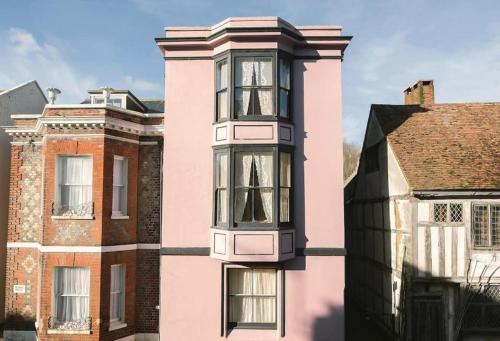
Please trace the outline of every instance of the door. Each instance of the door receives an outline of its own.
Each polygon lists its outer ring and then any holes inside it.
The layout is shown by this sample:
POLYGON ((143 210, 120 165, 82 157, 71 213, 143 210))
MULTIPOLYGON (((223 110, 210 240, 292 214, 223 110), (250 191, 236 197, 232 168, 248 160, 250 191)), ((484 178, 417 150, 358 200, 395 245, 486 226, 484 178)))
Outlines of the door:
POLYGON ((412 341, 444 341, 445 339, 444 327, 445 323, 444 318, 442 296, 420 296, 418 297, 414 297, 413 301, 412 316, 412 341))

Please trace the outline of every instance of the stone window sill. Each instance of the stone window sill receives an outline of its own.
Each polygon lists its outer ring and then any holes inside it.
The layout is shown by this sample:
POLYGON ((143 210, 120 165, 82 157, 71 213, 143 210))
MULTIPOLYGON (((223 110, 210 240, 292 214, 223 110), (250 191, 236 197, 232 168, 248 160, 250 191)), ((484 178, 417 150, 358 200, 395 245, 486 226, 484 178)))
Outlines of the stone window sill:
POLYGON ((50 217, 54 220, 94 220, 95 218, 96 217, 92 215, 82 216, 73 215, 65 216, 57 216, 53 215, 50 217))
POLYGON ((91 334, 91 330, 71 330, 53 329, 48 329, 47 332, 47 334, 62 334, 85 335, 89 335, 91 334))
POLYGON ((120 215, 116 214, 118 215, 112 215, 111 218, 113 220, 125 220, 129 219, 129 216, 127 215, 120 215))
POLYGON ((127 327, 127 324, 119 321, 114 321, 116 322, 111 322, 109 327, 109 331, 117 330, 123 328, 127 327))

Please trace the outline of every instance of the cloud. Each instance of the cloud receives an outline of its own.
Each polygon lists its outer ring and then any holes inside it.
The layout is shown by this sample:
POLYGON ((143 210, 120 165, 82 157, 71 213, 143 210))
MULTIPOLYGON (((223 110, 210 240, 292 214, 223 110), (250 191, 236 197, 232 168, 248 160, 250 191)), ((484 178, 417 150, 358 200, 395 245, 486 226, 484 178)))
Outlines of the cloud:
POLYGON ((157 95, 162 93, 162 87, 160 84, 141 79, 138 79, 131 76, 125 76, 124 81, 128 88, 133 92, 137 91, 138 92, 149 93, 157 95))
POLYGON ((37 80, 42 87, 56 87, 60 89, 62 93, 58 100, 59 103, 77 103, 84 99, 88 89, 95 88, 97 83, 95 78, 89 75, 83 74, 68 61, 57 47, 48 43, 40 43, 33 34, 21 28, 11 28, 6 31, 0 33, 0 74, 0 88, 9 88, 32 79, 37 80))

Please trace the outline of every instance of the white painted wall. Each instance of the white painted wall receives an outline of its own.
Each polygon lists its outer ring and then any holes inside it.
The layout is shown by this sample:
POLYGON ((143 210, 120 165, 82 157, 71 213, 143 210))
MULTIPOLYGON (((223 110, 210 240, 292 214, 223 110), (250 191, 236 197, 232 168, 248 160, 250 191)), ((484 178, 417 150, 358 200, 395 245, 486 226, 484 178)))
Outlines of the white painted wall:
MULTIPOLYGON (((36 81, 30 81, 14 88, 0 92, 0 127, 5 126, 11 125, 12 121, 10 117, 13 114, 41 114, 47 101, 36 81)), ((0 324, 4 319, 5 266, 8 213, 9 179, 10 167, 10 137, 0 128, 0 324)))

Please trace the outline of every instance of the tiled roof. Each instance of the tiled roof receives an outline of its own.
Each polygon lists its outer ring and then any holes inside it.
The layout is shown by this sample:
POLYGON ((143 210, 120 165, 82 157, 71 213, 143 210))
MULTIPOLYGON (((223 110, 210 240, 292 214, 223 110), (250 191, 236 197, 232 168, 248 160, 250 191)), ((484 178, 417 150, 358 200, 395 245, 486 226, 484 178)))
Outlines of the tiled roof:
POLYGON ((414 190, 469 189, 500 189, 500 103, 461 103, 459 104, 437 104, 425 107, 417 105, 373 105, 372 109, 395 154, 397 159, 410 186, 414 190))

